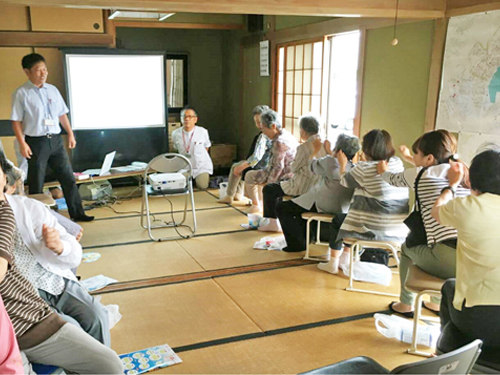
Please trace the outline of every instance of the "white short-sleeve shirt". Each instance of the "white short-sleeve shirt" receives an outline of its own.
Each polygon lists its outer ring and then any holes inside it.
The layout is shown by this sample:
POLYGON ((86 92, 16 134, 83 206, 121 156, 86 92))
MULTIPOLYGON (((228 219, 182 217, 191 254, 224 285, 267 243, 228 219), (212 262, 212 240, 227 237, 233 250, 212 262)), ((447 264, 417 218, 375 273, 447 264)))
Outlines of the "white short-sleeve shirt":
POLYGON ((47 134, 58 134, 62 131, 59 122, 59 117, 69 112, 64 100, 56 87, 50 84, 45 83, 41 88, 36 87, 31 81, 28 81, 15 91, 12 97, 12 106, 11 121, 21 121, 24 134, 31 137, 43 136, 47 134), (44 124, 45 119, 52 119, 54 124, 49 126, 44 124))
POLYGON ((181 154, 187 156, 190 160, 193 167, 193 177, 195 178, 202 173, 206 173, 213 174, 213 164, 209 154, 206 148, 210 147, 211 143, 207 129, 196 125, 191 132, 184 131, 183 128, 176 129, 172 134, 172 139, 175 149, 181 154))

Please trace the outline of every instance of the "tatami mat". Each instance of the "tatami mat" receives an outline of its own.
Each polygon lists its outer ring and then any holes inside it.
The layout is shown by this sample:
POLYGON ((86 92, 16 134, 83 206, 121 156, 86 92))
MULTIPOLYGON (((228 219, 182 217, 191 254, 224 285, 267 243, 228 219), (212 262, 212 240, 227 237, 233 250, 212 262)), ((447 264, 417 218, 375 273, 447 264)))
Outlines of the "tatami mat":
MULTIPOLYGON (((141 228, 139 217, 129 217, 127 218, 117 218, 112 220, 98 221, 87 223, 83 223, 84 231, 84 235, 81 242, 83 247, 102 246, 117 244, 124 244, 137 241, 146 241, 150 240, 146 229, 141 228)), ((232 208, 227 206, 216 210, 197 211, 196 215, 198 226, 197 234, 204 234, 242 230, 238 223, 245 223, 247 220, 246 216, 232 208)), ((172 228, 165 229, 154 229, 154 235, 158 237, 163 236, 176 236, 176 231, 172 228)), ((171 221, 171 214, 160 214, 155 218, 167 221, 171 221)), ((186 224, 192 224, 192 216, 188 213, 186 224)), ((182 215, 179 212, 174 215, 176 221, 180 221, 182 215)), ((179 228, 179 232, 186 234, 189 232, 184 228, 179 228)))
POLYGON ((181 247, 177 241, 169 241, 167 242, 151 242, 96 249, 87 251, 88 252, 97 252, 102 255, 97 261, 90 263, 82 263, 78 268, 78 273, 84 279, 101 274, 115 279, 120 282, 188 273, 204 271, 195 260, 181 247))
MULTIPOLYGON (((88 211, 88 214, 94 216, 98 219, 107 218, 112 218, 122 216, 138 215, 140 212, 142 199, 140 196, 129 200, 120 201, 109 207, 104 207, 98 208, 88 211)), ((195 205, 195 209, 201 209, 222 207, 226 206, 216 202, 216 199, 212 195, 205 191, 198 191, 194 193, 195 205)), ((171 208, 170 204, 164 197, 160 196, 161 197, 150 197, 149 203, 151 212, 169 212, 171 208)), ((174 211, 183 210, 184 208, 185 196, 173 196, 167 198, 173 203, 174 211)), ((190 202, 188 202, 188 209, 190 206, 190 202)))
POLYGON ((124 353, 166 343, 173 347, 199 342, 257 332, 260 330, 237 305, 224 292, 213 280, 204 280, 194 282, 106 294, 101 298, 104 304, 118 304, 123 318, 111 331, 112 341, 112 348, 119 353, 124 353))
POLYGON ((275 233, 265 233, 258 231, 252 230, 250 231, 206 237, 194 238, 187 241, 179 241, 179 243, 204 269, 208 270, 226 268, 257 264, 293 259, 299 259, 303 257, 303 253, 288 253, 280 251, 254 250, 253 247, 254 243, 264 237, 280 235, 275 233))
POLYGON ((334 363, 346 359, 362 355, 373 358, 388 369, 392 369, 401 364, 422 360, 422 358, 403 353, 409 346, 394 339, 387 339, 376 331, 373 317, 361 320, 289 333, 237 342, 196 350, 178 353, 184 363, 155 371, 156 374, 296 374, 334 363))
MULTIPOLYGON (((219 278, 215 280, 227 293, 256 323, 263 330, 270 330, 325 320, 383 310, 387 309, 389 303, 396 298, 361 293, 349 292, 344 290, 348 283, 348 279, 342 276, 329 274, 318 269, 316 265, 305 266, 219 278)), ((384 287, 379 285, 364 283, 358 283, 357 285, 390 292, 398 292, 399 278, 394 274, 391 287, 384 287)))

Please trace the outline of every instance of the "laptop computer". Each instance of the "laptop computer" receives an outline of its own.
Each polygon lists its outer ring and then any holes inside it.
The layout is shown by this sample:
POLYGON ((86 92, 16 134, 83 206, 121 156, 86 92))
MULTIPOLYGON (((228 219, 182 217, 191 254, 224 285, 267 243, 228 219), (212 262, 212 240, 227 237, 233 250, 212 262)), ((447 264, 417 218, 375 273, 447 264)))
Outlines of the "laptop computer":
POLYGON ((108 174, 109 174, 116 152, 117 151, 112 151, 105 156, 101 169, 88 169, 82 172, 83 174, 87 174, 91 176, 102 176, 108 174))

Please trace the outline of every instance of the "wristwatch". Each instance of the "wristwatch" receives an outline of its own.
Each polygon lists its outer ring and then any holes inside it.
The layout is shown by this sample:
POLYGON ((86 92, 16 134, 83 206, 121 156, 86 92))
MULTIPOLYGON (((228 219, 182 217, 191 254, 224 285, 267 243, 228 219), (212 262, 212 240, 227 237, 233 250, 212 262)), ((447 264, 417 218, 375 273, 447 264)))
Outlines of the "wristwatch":
POLYGON ((456 193, 455 187, 454 189, 452 186, 447 186, 445 187, 441 190, 441 194, 445 192, 446 190, 450 190, 452 193, 453 197, 455 197, 456 193))

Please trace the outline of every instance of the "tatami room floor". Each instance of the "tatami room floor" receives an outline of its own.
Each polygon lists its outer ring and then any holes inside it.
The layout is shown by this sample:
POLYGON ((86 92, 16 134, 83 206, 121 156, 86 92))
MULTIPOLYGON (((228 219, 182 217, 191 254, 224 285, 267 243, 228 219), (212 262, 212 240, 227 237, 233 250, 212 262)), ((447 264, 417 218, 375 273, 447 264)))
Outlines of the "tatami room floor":
MULTIPOLYGON (((83 252, 97 252, 102 255, 96 262, 82 264, 77 270, 82 279, 101 274, 119 281, 98 292, 104 304, 118 304, 123 318, 111 331, 113 349, 120 354, 167 343, 176 351, 184 363, 155 371, 161 373, 235 374, 240 373, 299 373, 355 356, 363 355, 372 357, 388 368, 422 359, 403 353, 409 345, 382 336, 375 329, 373 316, 374 312, 385 312, 392 298, 344 291, 348 279, 318 270, 315 264, 301 259, 305 253, 290 253, 252 249, 254 242, 267 235, 258 231, 244 229, 239 225, 248 221, 241 207, 216 204, 216 191, 196 191, 195 196, 198 230, 194 238, 153 243, 140 225, 141 198, 135 198, 109 208, 97 208, 88 213, 97 217, 94 222, 84 223, 83 252)), ((171 218, 169 203, 161 197, 151 200, 151 206, 156 218, 167 220, 171 218)), ((390 287, 373 286, 377 289, 398 292, 399 280, 395 275, 390 287)), ((174 211, 182 210, 183 205, 180 196, 172 200, 174 211)), ((174 235, 173 229, 156 229, 155 236, 174 235)))

